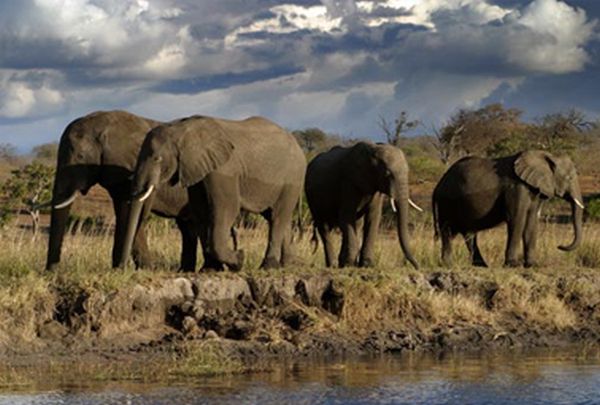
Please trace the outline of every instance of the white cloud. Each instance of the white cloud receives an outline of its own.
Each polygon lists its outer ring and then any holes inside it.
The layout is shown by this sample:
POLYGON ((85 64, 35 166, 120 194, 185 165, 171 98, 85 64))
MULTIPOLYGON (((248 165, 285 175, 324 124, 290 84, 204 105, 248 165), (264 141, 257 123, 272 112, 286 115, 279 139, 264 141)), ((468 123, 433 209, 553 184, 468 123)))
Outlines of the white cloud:
POLYGON ((37 84, 30 83, 26 79, 14 74, 3 74, 0 80, 0 117, 7 118, 42 117, 60 110, 63 106, 65 101, 64 97, 59 90, 53 88, 45 82, 37 84))

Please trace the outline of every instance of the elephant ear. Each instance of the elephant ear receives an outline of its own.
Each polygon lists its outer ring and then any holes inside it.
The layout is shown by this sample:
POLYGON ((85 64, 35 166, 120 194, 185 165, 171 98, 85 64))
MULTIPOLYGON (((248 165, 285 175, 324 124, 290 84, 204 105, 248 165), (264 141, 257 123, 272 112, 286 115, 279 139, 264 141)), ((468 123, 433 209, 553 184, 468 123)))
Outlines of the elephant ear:
POLYGON ((346 174, 351 178, 353 183, 361 190, 368 190, 374 186, 373 181, 373 176, 368 174, 372 172, 373 165, 376 164, 373 145, 365 142, 357 142, 351 149, 347 157, 348 161, 345 166, 347 169, 346 174))
POLYGON ((538 189, 541 193, 547 197, 553 197, 556 192, 553 169, 554 170, 555 164, 550 155, 541 151, 525 151, 515 160, 514 167, 515 172, 520 179, 532 187, 538 189))
POLYGON ((183 131, 178 138, 176 145, 178 156, 178 179, 183 187, 189 187, 199 182, 211 172, 223 165, 231 158, 234 148, 233 144, 227 139, 223 130, 217 123, 210 119, 204 118, 196 118, 195 122, 187 121, 183 121, 178 125, 183 125, 183 131))

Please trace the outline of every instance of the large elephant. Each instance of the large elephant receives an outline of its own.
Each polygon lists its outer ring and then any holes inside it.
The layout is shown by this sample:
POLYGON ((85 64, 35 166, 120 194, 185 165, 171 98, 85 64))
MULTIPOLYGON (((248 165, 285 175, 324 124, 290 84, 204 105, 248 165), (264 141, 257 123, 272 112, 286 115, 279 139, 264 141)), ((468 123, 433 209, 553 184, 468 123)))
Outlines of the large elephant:
POLYGON ((571 203, 574 238, 571 245, 558 247, 566 252, 575 249, 581 241, 583 203, 576 168, 569 157, 558 157, 544 151, 530 150, 503 158, 491 159, 476 157, 466 157, 453 164, 443 176, 435 188, 433 195, 433 207, 436 232, 442 238, 442 260, 445 265, 451 265, 451 241, 455 235, 462 234, 472 259, 472 264, 476 266, 486 266, 477 244, 477 232, 494 227, 503 222, 507 223, 508 239, 505 254, 505 266, 520 266, 517 255, 520 240, 524 248, 524 266, 533 266, 536 261, 535 254, 538 217, 542 202, 553 197, 560 197, 571 203))
POLYGON ((393 207, 397 205, 396 218, 397 231, 401 247, 407 260, 417 269, 418 265, 411 252, 408 233, 408 207, 410 203, 408 180, 408 167, 403 151, 391 145, 360 142, 351 147, 343 147, 337 146, 315 157, 308 166, 305 187, 308 204, 312 214, 315 226, 320 235, 324 245, 326 266, 335 266, 331 231, 338 226, 342 232, 342 245, 338 261, 339 266, 369 266, 373 264, 374 247, 381 217, 384 194, 391 196, 393 207), (359 252, 357 232, 357 221, 364 217, 363 242, 359 252))
MULTIPOLYGON (((125 234, 129 195, 131 187, 131 177, 141 145, 148 131, 161 123, 122 111, 98 111, 75 120, 68 125, 61 137, 59 146, 56 175, 53 189, 50 233, 46 269, 53 269, 60 261, 61 248, 71 205, 79 193, 85 195, 92 186, 99 184, 107 190, 111 198, 116 218, 116 226, 112 256, 113 267, 122 262, 122 246, 125 234)), ((182 235, 181 269, 193 271, 196 263, 197 235, 192 224, 188 204, 188 197, 185 189, 165 185, 157 190, 156 196, 150 209, 158 215, 175 218, 182 235)), ((135 234, 133 246, 133 255, 137 266, 146 266, 150 264, 149 252, 142 224, 135 234)))
POLYGON ((243 251, 229 248, 228 243, 229 231, 241 209, 261 214, 269 221, 269 240, 262 267, 271 268, 282 266, 289 262, 292 214, 301 194, 306 166, 306 161, 303 153, 293 136, 275 124, 263 118, 254 117, 239 121, 234 121, 209 117, 193 116, 156 127, 147 135, 139 155, 132 186, 132 208, 130 213, 124 251, 129 252, 144 200, 153 198, 154 190, 162 184, 178 184, 188 189, 192 211, 199 226, 200 232, 207 241, 208 251, 216 261, 232 270, 241 269, 243 262, 243 251))

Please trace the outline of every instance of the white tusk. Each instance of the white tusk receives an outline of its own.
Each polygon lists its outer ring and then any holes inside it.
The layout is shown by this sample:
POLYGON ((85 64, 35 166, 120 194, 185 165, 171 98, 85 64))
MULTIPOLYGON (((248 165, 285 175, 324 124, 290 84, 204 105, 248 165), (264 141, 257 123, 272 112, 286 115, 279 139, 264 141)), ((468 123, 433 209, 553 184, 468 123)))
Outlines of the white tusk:
POLYGON ((390 198, 390 201, 391 207, 394 213, 398 212, 397 211, 397 208, 395 202, 396 201, 392 198, 390 198))
POLYGON ((151 194, 152 193, 154 189, 154 185, 151 185, 145 193, 139 198, 139 202, 143 202, 147 199, 148 199, 151 194))
POLYGON ((574 201, 578 207, 579 206, 582 209, 586 208, 585 207, 582 202, 575 198, 574 201))
POLYGON ((421 212, 425 211, 420 207, 413 201, 409 198, 408 201, 411 206, 415 209, 420 212, 421 212))
POLYGON ((61 209, 66 207, 70 205, 74 202, 77 197, 77 192, 74 192, 67 200, 59 204, 53 206, 54 209, 61 209))

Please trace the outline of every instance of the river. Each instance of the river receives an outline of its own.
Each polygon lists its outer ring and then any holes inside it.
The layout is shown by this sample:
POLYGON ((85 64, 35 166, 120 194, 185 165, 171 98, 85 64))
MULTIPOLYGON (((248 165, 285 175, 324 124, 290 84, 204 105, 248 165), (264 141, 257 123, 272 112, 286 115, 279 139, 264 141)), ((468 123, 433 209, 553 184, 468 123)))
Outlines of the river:
POLYGON ((469 355, 447 355, 441 358, 421 355, 395 356, 337 361, 300 361, 275 364, 270 372, 205 378, 181 378, 168 384, 140 382, 133 380, 90 381, 82 382, 75 376, 48 376, 47 380, 34 385, 6 384, 0 387, 0 404, 191 404, 195 403, 236 404, 445 404, 589 404, 600 403, 600 356, 598 350, 580 349, 553 351, 548 350, 520 353, 469 355))

